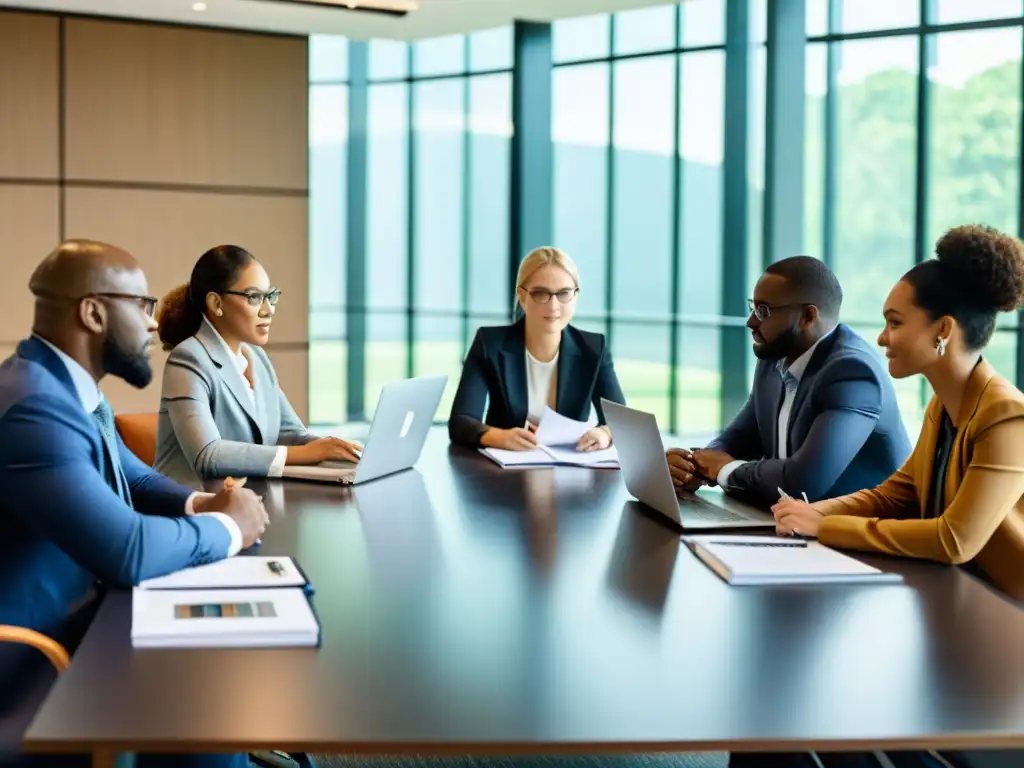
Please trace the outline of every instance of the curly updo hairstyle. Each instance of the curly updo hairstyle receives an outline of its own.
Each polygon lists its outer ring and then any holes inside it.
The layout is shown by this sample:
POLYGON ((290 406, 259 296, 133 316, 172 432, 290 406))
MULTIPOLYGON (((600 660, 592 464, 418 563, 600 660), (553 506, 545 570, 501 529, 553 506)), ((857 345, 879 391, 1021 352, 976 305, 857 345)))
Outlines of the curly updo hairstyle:
POLYGON ((998 311, 1016 311, 1024 302, 1024 245, 1016 238, 1002 233, 991 227, 980 225, 965 225, 949 230, 936 244, 936 257, 916 265, 904 277, 915 290, 915 304, 925 310, 933 320, 946 316, 952 316, 963 330, 966 346, 973 351, 981 350, 992 338, 998 311))
POLYGON ((158 335, 165 350, 170 350, 197 333, 201 325, 207 293, 228 290, 234 284, 242 270, 255 260, 251 253, 240 247, 232 245, 221 245, 210 249, 201 256, 193 268, 189 282, 173 289, 164 296, 157 309, 158 335))

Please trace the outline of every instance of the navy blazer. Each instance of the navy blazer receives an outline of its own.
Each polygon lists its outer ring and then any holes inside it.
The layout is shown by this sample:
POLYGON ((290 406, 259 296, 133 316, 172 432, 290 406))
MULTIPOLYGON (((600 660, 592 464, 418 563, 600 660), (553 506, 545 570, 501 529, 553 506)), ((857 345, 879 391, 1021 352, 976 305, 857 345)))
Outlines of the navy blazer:
POLYGON ((901 467, 912 448, 902 422, 892 382, 876 350, 845 325, 839 325, 814 351, 801 379, 791 409, 787 435, 787 459, 778 459, 777 440, 778 418, 785 389, 777 362, 761 360, 756 365, 752 392, 742 410, 708 448, 727 452, 735 458, 750 461, 734 471, 729 480, 730 489, 745 493, 764 506, 779 500, 778 488, 797 498, 804 492, 811 501, 836 497, 879 485, 901 467))
MULTIPOLYGON (((521 320, 511 325, 479 328, 467 355, 449 419, 449 434, 453 442, 476 447, 480 445, 480 438, 490 428, 507 429, 524 426, 527 420, 528 392, 525 356, 525 321, 521 320), (486 417, 481 420, 486 406, 486 417)), ((625 399, 613 367, 611 356, 603 335, 568 326, 562 331, 557 369, 556 411, 569 418, 585 422, 591 415, 591 405, 596 408, 599 424, 606 424, 600 399, 625 404, 625 399)))
MULTIPOLYGON (((144 579, 226 557, 230 546, 230 535, 222 522, 204 515, 185 517, 185 504, 192 491, 166 479, 136 458, 118 438, 118 450, 135 509, 125 505, 104 479, 102 437, 93 417, 85 412, 64 362, 42 341, 31 339, 19 343, 15 354, 0 365, 0 553, 0 622, 39 630, 74 649, 84 628, 75 615, 90 604, 98 585, 131 586, 144 579)), ((0 706, 11 667, 11 654, 0 648, 0 706)))

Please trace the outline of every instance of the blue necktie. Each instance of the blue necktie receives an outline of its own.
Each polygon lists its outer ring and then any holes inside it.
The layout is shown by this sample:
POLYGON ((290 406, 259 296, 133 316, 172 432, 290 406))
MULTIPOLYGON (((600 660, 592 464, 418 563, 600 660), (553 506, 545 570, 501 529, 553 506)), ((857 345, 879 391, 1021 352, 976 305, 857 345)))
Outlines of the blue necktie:
POLYGON ((102 399, 92 414, 99 428, 103 440, 107 462, 106 471, 106 480, 108 484, 128 506, 132 506, 131 496, 126 477, 121 466, 116 436, 113 411, 106 399, 102 399))

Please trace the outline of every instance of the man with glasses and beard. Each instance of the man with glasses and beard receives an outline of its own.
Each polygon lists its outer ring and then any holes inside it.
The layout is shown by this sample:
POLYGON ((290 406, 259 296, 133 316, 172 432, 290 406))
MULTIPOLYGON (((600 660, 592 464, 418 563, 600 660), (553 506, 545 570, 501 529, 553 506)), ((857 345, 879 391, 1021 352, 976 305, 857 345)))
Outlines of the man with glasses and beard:
POLYGON ((823 262, 808 256, 794 256, 770 265, 755 286, 747 326, 751 330, 757 362, 752 391, 745 405, 720 436, 702 450, 668 450, 668 462, 676 488, 692 490, 704 483, 717 484, 766 508, 780 499, 780 493, 812 501, 839 496, 878 485, 901 466, 912 449, 899 413, 893 384, 874 349, 848 327, 838 323, 843 291, 835 275, 823 262))
MULTIPOLYGON (((217 561, 253 545, 269 521, 260 498, 236 484, 216 494, 195 493, 161 476, 132 455, 117 436, 112 411, 97 384, 106 375, 115 376, 136 387, 145 387, 152 377, 149 355, 156 299, 148 295, 147 281, 136 259, 121 249, 93 241, 73 240, 62 244, 34 271, 29 284, 36 301, 32 333, 0 367, 0 609, 0 622, 43 632, 73 651, 91 620, 99 594, 105 586, 126 587, 182 568, 217 561)), ((0 715, 24 711, 40 691, 42 654, 23 646, 0 643, 0 715)), ((139 766, 246 766, 246 755, 140 756, 139 766)), ((14 766, 89 765, 89 756, 16 756, 14 766)))

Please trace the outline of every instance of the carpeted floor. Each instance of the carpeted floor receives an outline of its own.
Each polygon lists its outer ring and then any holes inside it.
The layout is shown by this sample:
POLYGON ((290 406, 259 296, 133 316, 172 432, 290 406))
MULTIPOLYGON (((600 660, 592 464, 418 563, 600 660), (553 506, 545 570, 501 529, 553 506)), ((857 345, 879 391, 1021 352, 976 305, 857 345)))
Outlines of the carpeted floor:
POLYGON ((500 757, 371 757, 328 755, 313 755, 317 768, 725 768, 727 761, 726 753, 660 753, 616 756, 562 756, 554 757, 532 756, 500 757))

